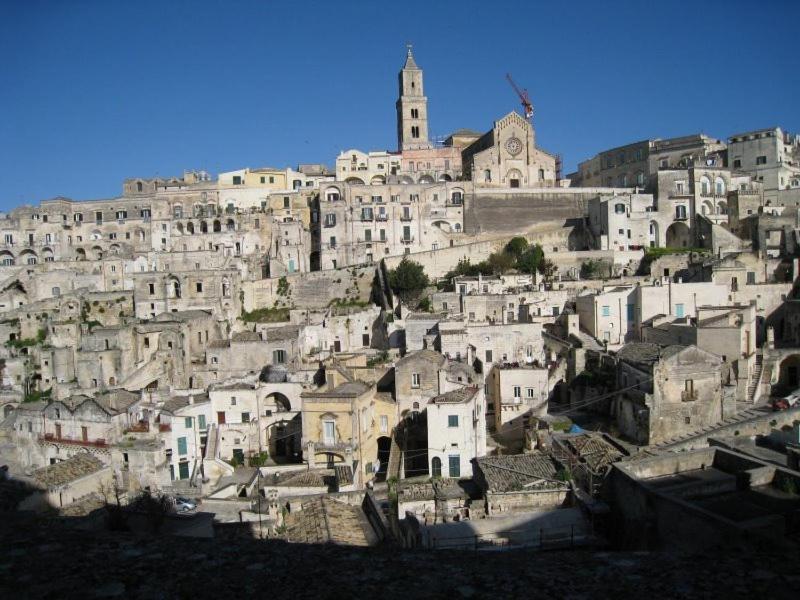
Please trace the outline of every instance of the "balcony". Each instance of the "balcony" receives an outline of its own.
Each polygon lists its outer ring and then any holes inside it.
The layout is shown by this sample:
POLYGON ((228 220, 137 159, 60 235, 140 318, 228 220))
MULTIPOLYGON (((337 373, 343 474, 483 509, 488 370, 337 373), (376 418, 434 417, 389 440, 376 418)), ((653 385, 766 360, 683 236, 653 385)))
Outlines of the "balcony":
POLYGON ((334 452, 345 452, 348 450, 353 450, 355 446, 351 443, 326 440, 313 442, 314 451, 317 452, 329 451, 334 452))
POLYGON ((371 213, 362 213, 359 219, 363 222, 369 222, 373 221, 373 214, 371 213))
POLYGON ((136 424, 124 430, 124 433, 148 433, 150 429, 148 421, 141 421, 136 424))
POLYGON ((389 219, 388 218, 387 214, 378 214, 375 216, 375 220, 378 221, 386 221, 389 219))
POLYGON ((686 402, 697 401, 697 392, 694 390, 685 390, 681 392, 681 401, 686 402))
POLYGON ((413 216, 409 214, 402 214, 400 217, 400 221, 407 221, 405 222, 411 221, 413 220, 413 216))
POLYGON ((414 238, 412 235, 411 237, 401 238, 401 243, 406 244, 410 244, 414 242, 414 238))
POLYGON ((42 436, 38 440, 49 443, 73 445, 87 447, 105 448, 109 446, 104 439, 100 438, 93 440, 75 439, 64 436, 57 437, 54 433, 46 433, 42 436))

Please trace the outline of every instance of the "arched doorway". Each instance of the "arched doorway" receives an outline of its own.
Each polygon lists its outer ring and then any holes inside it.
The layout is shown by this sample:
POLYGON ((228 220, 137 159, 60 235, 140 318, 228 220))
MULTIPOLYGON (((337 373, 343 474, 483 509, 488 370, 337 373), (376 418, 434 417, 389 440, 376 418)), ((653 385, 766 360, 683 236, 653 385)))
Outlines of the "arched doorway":
POLYGON ((442 463, 440 457, 433 457, 431 464, 431 477, 441 477, 442 473, 442 463))
POLYGON ((655 221, 650 221, 649 226, 649 237, 650 247, 656 247, 660 246, 659 229, 659 224, 655 221))
POLYGON ((780 364, 779 373, 779 378, 778 382, 782 393, 788 393, 800 387, 800 354, 793 354, 783 359, 780 364))
POLYGON ((375 479, 378 481, 385 481, 387 475, 391 446, 391 438, 387 436, 380 436, 377 441, 377 455, 376 459, 377 469, 375 479))
POLYGON ((689 227, 684 222, 673 222, 668 228, 666 234, 666 246, 672 248, 685 247, 689 247, 691 239, 689 227))
POLYGON ((517 169, 510 169, 506 175, 506 180, 510 188, 516 188, 520 187, 522 180, 522 176, 521 172, 517 169))

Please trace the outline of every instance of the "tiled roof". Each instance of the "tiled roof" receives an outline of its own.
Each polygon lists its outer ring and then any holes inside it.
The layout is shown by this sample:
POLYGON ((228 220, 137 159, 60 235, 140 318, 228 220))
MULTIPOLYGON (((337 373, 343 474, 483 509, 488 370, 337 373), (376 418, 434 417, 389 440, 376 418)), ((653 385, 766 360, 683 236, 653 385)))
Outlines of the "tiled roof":
POLYGON ((104 464, 97 458, 93 455, 87 452, 81 452, 68 459, 49 466, 38 469, 32 473, 33 479, 38 483, 47 488, 53 488, 65 485, 86 476, 99 471, 104 468, 104 464))
POLYGON ((234 342, 258 342, 262 341, 261 336, 257 332, 247 331, 232 334, 231 341, 234 342))
POLYGON ((296 325, 285 326, 265 329, 265 337, 266 341, 275 341, 292 339, 296 339, 299 335, 300 327, 296 325))
POLYGON ((527 489, 558 488, 567 485, 557 480, 557 474, 558 470, 556 464, 550 455, 537 452, 529 454, 485 457, 474 459, 484 476, 490 492, 523 491, 527 489))
POLYGON ((451 404, 467 402, 475 396, 478 390, 477 386, 472 386, 470 387, 465 387, 447 392, 434 397, 428 402, 431 404, 451 404))
POLYGON ((422 349, 408 354, 398 361, 396 365, 402 365, 409 362, 421 360, 426 362, 430 362, 440 366, 446 361, 445 357, 438 352, 428 349, 422 349))
POLYGON ((284 474, 276 473, 272 478, 269 485, 292 487, 328 487, 328 480, 332 480, 334 476, 334 471, 329 469, 312 469, 310 470, 295 471, 284 474))
POLYGON ((339 545, 360 546, 369 546, 371 535, 369 523, 360 507, 348 505, 325 497, 320 497, 303 504, 300 511, 289 513, 286 520, 288 541, 293 542, 319 544, 330 543, 339 545))

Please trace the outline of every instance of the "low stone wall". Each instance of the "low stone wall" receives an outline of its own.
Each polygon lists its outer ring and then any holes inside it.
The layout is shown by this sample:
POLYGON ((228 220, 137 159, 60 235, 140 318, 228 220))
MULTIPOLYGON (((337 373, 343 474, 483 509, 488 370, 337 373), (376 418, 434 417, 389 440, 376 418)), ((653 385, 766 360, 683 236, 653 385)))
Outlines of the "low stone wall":
POLYGON ((361 302, 369 300, 376 266, 373 264, 332 270, 290 274, 285 277, 288 284, 288 292, 285 296, 277 294, 281 277, 242 282, 243 308, 249 312, 257 308, 272 307, 276 305, 313 309, 326 308, 333 299, 351 299, 355 297, 361 302))
POLYGON ((495 493, 487 492, 486 497, 488 505, 488 512, 490 516, 504 513, 523 512, 535 510, 558 508, 564 504, 569 495, 569 490, 565 489, 555 490, 527 491, 495 493))

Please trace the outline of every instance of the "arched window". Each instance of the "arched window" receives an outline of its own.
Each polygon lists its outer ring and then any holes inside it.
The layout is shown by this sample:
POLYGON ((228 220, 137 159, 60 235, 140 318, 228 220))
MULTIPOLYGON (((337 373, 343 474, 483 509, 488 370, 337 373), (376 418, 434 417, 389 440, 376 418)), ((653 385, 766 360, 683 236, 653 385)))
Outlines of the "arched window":
POLYGON ((487 169, 484 172, 484 176, 485 182, 491 182, 491 170, 487 169))
POLYGON ((433 457, 431 464, 431 477, 441 477, 442 467, 441 459, 438 457, 433 457))
POLYGON ((709 195, 711 188, 711 180, 705 175, 700 178, 701 190, 701 195, 709 195))
POLYGON ((615 213, 618 214, 623 214, 627 211, 626 210, 625 204, 621 203, 617 203, 616 205, 615 203, 615 213))
POLYGON ((143 186, 142 182, 137 182, 137 192, 142 192, 143 190, 143 186))
POLYGON ((715 194, 718 196, 724 196, 726 192, 726 188, 724 180, 720 177, 715 178, 715 194))

